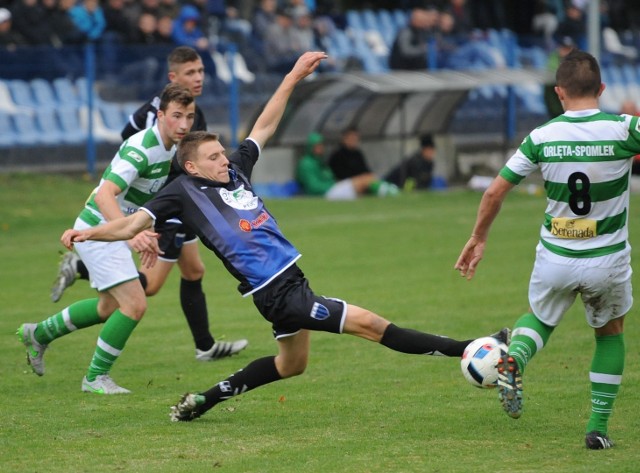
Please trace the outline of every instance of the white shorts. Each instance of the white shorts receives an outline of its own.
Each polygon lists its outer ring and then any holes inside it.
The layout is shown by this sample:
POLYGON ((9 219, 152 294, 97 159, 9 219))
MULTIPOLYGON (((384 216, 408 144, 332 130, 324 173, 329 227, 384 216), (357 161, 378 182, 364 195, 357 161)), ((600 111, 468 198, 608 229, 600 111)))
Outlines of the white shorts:
MULTIPOLYGON (((74 244, 76 251, 87 268, 89 274, 91 286, 99 291, 104 291, 121 283, 135 279, 139 277, 137 268, 130 249, 127 243, 123 241, 111 242, 87 241, 74 244)), ((91 227, 81 219, 77 219, 73 229, 81 230, 91 227)))
POLYGON ((325 197, 329 200, 354 200, 357 196, 357 194, 351 179, 345 179, 336 183, 325 193, 325 197))
POLYGON ((554 327, 558 325, 565 313, 571 306, 579 293, 584 304, 587 323, 594 328, 600 328, 610 321, 626 314, 633 304, 631 279, 630 250, 628 246, 625 250, 614 254, 595 258, 566 258, 553 254, 539 243, 536 249, 536 259, 529 284, 529 302, 534 314, 545 324, 554 327))

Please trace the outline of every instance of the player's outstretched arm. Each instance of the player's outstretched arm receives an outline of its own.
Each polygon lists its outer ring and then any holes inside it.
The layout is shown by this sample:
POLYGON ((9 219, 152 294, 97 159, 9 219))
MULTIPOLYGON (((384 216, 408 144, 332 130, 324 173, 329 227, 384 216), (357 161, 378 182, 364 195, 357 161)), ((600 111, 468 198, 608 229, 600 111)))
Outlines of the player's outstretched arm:
POLYGON ((128 240, 136 237, 139 245, 134 249, 137 251, 150 251, 157 247, 157 235, 153 232, 144 232, 141 236, 137 236, 141 231, 151 228, 153 220, 149 214, 144 211, 139 211, 126 217, 121 217, 110 221, 104 224, 82 230, 69 229, 65 231, 61 237, 62 244, 69 249, 72 249, 75 242, 81 242, 89 240, 106 241, 111 241, 128 240))
POLYGON ((470 280, 474 275, 477 267, 483 256, 490 228, 498 213, 507 194, 515 186, 500 176, 497 176, 483 195, 478 211, 476 222, 471 236, 465 245, 453 269, 460 271, 460 275, 470 280))
POLYGON ((266 105, 263 111, 256 121, 249 135, 253 139, 259 144, 261 148, 265 145, 267 141, 275 132, 285 111, 286 105, 296 85, 315 71, 323 59, 328 58, 325 52, 304 52, 299 58, 292 69, 285 77, 266 105))

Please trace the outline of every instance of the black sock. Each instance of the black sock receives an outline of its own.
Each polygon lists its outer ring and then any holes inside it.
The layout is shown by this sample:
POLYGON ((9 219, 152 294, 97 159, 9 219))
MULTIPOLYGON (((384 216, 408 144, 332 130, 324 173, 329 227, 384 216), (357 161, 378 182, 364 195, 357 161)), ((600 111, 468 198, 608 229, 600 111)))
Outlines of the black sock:
POLYGON ((393 324, 390 324, 385 331, 380 343, 390 349, 404 353, 414 354, 441 355, 455 357, 461 357, 465 348, 473 340, 460 341, 445 337, 429 334, 411 329, 400 328, 393 324))
POLYGON ((138 272, 140 282, 143 288, 143 290, 146 290, 148 284, 146 274, 142 273, 143 272, 138 272))
POLYGON ((210 349, 214 343, 214 339, 209 330, 208 314, 205 295, 202 289, 202 279, 191 281, 181 278, 180 291, 180 300, 182 308, 190 329, 197 349, 205 351, 210 349))
POLYGON ((254 360, 244 368, 231 375, 225 380, 220 382, 207 391, 202 393, 206 399, 205 403, 198 409, 201 414, 212 408, 217 404, 228 399, 263 385, 282 379, 275 366, 275 356, 269 356, 254 360))
POLYGON ((87 269, 85 265, 82 261, 83 260, 78 260, 76 266, 76 270, 79 275, 80 279, 89 280, 89 274, 87 269))

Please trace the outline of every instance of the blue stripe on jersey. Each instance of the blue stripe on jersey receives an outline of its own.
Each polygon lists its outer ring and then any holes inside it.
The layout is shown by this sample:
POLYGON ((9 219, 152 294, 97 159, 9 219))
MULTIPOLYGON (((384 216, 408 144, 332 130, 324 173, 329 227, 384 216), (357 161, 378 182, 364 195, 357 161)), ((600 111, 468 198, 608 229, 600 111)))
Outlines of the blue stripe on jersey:
MULTIPOLYGON (((185 185, 185 190, 202 213, 203 219, 200 223, 201 227, 199 233, 206 235, 210 242, 202 242, 208 246, 212 246, 247 280, 251 287, 250 291, 243 293, 245 297, 263 287, 291 265, 301 256, 297 249, 282 235, 274 219, 259 198, 255 207, 250 209, 237 209, 225 203, 220 195, 224 188, 212 187, 199 188, 193 185, 185 185)), ((237 182, 240 188, 244 184, 237 182)))

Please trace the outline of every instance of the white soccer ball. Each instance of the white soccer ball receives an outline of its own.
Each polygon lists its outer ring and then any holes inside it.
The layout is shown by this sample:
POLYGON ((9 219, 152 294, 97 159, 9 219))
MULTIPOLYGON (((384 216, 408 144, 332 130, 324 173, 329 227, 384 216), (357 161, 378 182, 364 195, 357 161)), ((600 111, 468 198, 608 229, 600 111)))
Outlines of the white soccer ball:
POLYGON ((462 372, 466 380, 474 386, 480 388, 492 388, 496 386, 498 377, 497 365, 503 351, 508 352, 508 346, 493 337, 483 337, 475 340, 466 347, 462 356, 461 363, 462 372))

